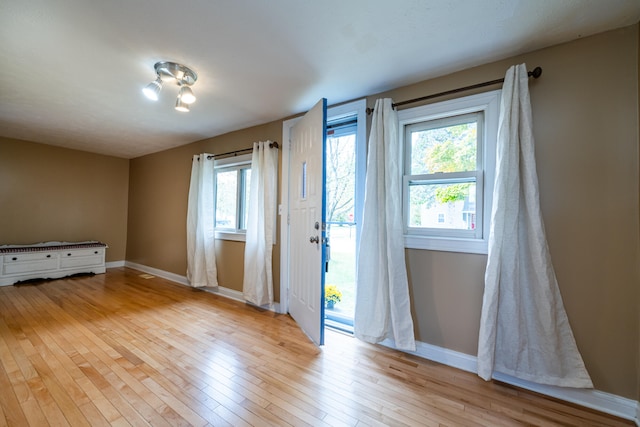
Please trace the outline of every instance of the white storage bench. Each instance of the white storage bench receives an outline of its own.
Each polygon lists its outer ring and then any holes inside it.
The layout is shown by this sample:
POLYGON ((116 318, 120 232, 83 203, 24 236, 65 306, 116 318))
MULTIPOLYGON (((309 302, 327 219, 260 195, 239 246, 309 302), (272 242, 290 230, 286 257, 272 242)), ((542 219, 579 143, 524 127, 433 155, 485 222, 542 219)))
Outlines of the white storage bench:
POLYGON ((56 279, 80 273, 91 273, 95 274, 106 273, 105 256, 107 245, 97 241, 88 241, 86 242, 49 242, 30 245, 0 245, 0 286, 5 286, 32 279, 56 279))

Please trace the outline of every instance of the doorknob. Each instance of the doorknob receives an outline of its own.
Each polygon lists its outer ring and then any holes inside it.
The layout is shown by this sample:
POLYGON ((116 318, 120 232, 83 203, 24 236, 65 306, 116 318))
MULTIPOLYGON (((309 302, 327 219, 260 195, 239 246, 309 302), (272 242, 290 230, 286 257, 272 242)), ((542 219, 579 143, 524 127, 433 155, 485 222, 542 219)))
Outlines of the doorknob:
POLYGON ((319 242, 320 241, 318 236, 311 236, 310 239, 310 243, 314 243, 318 244, 319 242))

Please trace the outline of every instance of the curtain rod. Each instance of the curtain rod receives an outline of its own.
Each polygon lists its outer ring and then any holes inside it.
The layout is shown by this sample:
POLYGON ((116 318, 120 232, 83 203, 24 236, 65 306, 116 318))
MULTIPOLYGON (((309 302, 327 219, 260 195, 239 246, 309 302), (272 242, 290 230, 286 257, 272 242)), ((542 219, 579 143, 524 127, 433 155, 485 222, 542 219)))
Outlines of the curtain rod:
MULTIPOLYGON (((399 106, 419 102, 461 92, 471 90, 504 82, 504 78, 494 80, 454 89, 434 94, 412 99, 391 104, 394 109, 399 106)), ((528 71, 528 76, 536 79, 540 77, 542 73, 542 67, 537 67, 532 71, 528 71)), ((367 108, 366 111, 369 116, 374 110, 373 108, 367 108)))
MULTIPOLYGON (((245 148, 247 149, 242 149, 223 153, 210 155, 206 157, 209 161, 212 158, 223 156, 235 156, 241 153, 243 153, 253 151, 253 148, 245 148)), ((274 141, 269 144, 269 148, 274 148, 278 149, 280 147, 279 146, 278 142, 274 141)))

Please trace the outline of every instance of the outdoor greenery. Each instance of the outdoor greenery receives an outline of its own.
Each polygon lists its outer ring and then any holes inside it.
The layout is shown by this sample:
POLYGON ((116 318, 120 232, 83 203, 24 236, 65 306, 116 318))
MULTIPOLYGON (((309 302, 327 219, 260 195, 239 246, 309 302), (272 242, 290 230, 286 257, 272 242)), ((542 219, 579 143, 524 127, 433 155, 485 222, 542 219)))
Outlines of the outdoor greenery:
POLYGON ((459 184, 454 184, 446 186, 438 186, 435 190, 435 196, 436 200, 440 203, 449 203, 463 200, 467 197, 469 190, 470 183, 461 183, 459 184))
POLYGON ((417 166, 427 173, 471 171, 476 169, 476 141, 477 131, 476 122, 454 125, 412 133, 412 146, 415 162, 423 161, 423 165, 417 166), (424 153, 421 157, 420 152, 424 153))
MULTIPOLYGON (((472 171, 477 169, 477 126, 475 120, 470 122, 444 126, 411 132, 411 169, 408 174, 415 175, 472 171)), ((410 192, 411 225, 418 227, 421 223, 421 206, 431 208, 437 204, 444 204, 466 200, 472 183, 429 184, 428 181, 411 186, 410 192)))

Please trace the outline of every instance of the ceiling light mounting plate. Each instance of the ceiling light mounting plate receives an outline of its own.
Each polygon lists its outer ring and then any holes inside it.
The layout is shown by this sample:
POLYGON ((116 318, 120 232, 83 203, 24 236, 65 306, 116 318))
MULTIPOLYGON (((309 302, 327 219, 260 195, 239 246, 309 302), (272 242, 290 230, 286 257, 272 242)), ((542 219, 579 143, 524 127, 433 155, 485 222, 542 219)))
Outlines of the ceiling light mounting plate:
POLYGON ((197 74, 190 68, 178 63, 166 61, 156 62, 154 66, 157 75, 164 80, 174 79, 180 85, 193 85, 197 79, 197 74))

